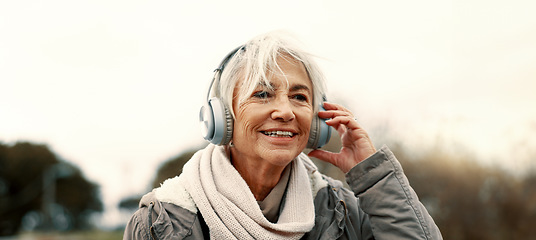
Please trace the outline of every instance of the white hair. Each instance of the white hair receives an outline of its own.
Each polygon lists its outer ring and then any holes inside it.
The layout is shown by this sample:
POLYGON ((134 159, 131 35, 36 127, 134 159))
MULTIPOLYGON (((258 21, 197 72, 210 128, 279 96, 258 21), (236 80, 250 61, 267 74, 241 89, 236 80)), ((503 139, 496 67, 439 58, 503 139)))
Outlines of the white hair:
POLYGON ((324 76, 317 65, 313 60, 313 56, 299 48, 294 38, 290 37, 288 33, 277 31, 258 36, 250 40, 236 51, 225 65, 223 72, 215 74, 220 74, 219 82, 215 82, 215 96, 221 99, 231 112, 234 119, 235 117, 232 101, 236 85, 242 78, 244 80, 238 90, 238 95, 243 97, 237 99, 239 104, 245 100, 253 93, 259 84, 270 87, 272 86, 268 78, 268 73, 276 69, 281 70, 276 60, 280 57, 291 58, 303 64, 307 72, 313 86, 313 105, 315 113, 318 112, 319 106, 323 101, 326 89, 324 76))

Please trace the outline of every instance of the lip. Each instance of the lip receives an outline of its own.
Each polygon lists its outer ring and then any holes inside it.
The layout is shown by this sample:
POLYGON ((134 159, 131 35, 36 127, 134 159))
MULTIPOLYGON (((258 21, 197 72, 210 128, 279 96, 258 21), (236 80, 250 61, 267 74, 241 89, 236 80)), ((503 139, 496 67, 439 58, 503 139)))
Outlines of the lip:
POLYGON ((267 128, 269 129, 265 129, 258 131, 262 133, 267 132, 273 132, 278 131, 289 132, 293 134, 293 137, 297 135, 298 135, 298 131, 295 130, 290 128, 267 128))
POLYGON ((259 131, 259 132, 262 136, 266 138, 271 142, 275 144, 285 144, 289 142, 294 141, 299 134, 296 130, 288 128, 270 128, 259 131), (267 132, 274 132, 276 131, 280 131, 293 133, 291 137, 279 137, 271 136, 264 134, 267 132))

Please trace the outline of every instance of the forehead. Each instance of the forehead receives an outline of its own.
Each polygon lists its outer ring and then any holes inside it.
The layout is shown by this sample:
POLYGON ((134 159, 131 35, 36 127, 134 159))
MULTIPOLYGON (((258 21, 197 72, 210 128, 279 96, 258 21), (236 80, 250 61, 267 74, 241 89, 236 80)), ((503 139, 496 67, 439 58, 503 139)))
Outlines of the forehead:
POLYGON ((257 86, 266 86, 279 89, 284 88, 288 89, 295 90, 303 89, 312 91, 312 83, 306 70, 302 62, 288 56, 283 55, 277 58, 277 65, 272 67, 268 70, 267 77, 267 82, 262 81, 262 80, 257 83, 257 86))

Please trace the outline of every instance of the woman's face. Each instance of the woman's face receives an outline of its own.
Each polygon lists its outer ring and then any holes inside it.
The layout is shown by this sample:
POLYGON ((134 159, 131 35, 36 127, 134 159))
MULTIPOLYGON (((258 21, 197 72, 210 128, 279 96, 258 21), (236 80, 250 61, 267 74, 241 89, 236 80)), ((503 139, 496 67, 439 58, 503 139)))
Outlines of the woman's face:
MULTIPOLYGON (((237 100, 242 98, 236 93, 241 91, 235 89, 233 99, 233 106, 236 118, 234 122, 233 139, 234 149, 232 149, 233 159, 253 159, 278 166, 285 166, 292 160, 306 147, 313 115, 313 89, 312 84, 302 63, 289 58, 279 58, 278 63, 283 74, 279 71, 274 71, 267 76, 274 90, 259 84, 251 96, 247 96, 246 100, 239 104, 237 100)), ((242 85, 239 80, 237 86, 242 85)))

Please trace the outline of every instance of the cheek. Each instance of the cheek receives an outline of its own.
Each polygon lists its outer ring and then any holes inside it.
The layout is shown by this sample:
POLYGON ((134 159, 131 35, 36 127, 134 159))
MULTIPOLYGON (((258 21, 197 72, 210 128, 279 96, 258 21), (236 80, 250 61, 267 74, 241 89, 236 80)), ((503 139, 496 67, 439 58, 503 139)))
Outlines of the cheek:
POLYGON ((232 134, 237 134, 237 137, 243 137, 253 133, 250 132, 254 129, 256 121, 255 120, 256 114, 253 113, 246 108, 242 107, 238 111, 236 115, 237 120, 235 120, 234 125, 234 133, 232 134))
POLYGON ((238 127, 241 135, 244 136, 253 135, 252 130, 254 126, 254 124, 249 121, 245 120, 243 121, 241 121, 240 125, 238 127))
POLYGON ((301 114, 301 118, 300 124, 301 122, 302 127, 308 131, 310 131, 309 130, 311 126, 312 120, 314 118, 313 113, 310 109, 309 111, 305 111, 301 114))

